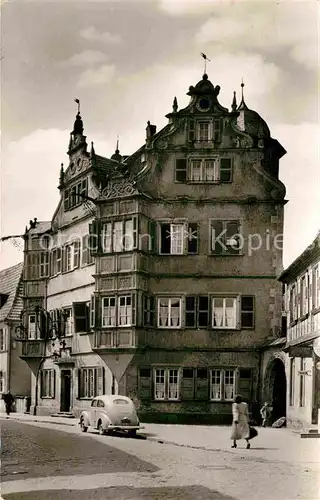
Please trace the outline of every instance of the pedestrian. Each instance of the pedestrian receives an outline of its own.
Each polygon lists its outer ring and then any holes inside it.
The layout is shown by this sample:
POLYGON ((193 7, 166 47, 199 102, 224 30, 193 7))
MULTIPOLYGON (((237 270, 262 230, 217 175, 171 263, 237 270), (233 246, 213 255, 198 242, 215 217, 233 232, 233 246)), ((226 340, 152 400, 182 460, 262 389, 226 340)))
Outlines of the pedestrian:
POLYGON ((4 401, 6 409, 7 418, 9 417, 10 413, 12 410, 12 406, 14 402, 14 398, 9 389, 8 392, 5 394, 4 394, 2 398, 4 401))
POLYGON ((250 440, 249 416, 248 405, 245 403, 240 395, 237 395, 234 402, 232 406, 232 410, 233 420, 232 427, 231 438, 233 442, 232 448, 237 448, 237 440, 244 439, 247 441, 246 449, 250 448, 249 438, 250 440))
POLYGON ((263 406, 262 406, 260 410, 260 414, 262 419, 262 427, 266 427, 268 424, 271 415, 272 407, 268 405, 270 404, 267 402, 265 402, 263 406))

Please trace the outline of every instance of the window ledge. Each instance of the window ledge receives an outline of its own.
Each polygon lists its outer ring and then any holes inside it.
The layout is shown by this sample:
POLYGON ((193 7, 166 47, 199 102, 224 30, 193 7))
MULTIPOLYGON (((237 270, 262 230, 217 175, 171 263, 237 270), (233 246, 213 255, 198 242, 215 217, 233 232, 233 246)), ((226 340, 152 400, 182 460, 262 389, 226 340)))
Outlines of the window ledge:
MULTIPOLYGON (((90 332, 75 332, 76 334, 83 335, 87 335, 95 333, 92 331, 88 331, 90 332)), ((71 335, 67 337, 71 337, 74 335, 71 335)))

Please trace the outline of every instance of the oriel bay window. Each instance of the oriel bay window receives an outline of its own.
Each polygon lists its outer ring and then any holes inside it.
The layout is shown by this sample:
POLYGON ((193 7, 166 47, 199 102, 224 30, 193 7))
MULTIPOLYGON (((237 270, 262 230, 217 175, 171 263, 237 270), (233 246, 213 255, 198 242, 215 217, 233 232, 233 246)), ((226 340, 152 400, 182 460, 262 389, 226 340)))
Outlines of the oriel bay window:
POLYGON ((179 159, 176 160, 175 179, 178 182, 187 182, 187 181, 197 183, 203 182, 226 183, 231 182, 232 178, 232 162, 231 158, 222 158, 218 157, 211 158, 213 157, 204 158, 194 157, 179 159))
POLYGON ((177 255, 190 254, 196 254, 198 251, 198 227, 197 223, 189 223, 185 222, 177 223, 170 223, 160 222, 160 253, 163 254, 177 255))
POLYGON ((210 369, 210 400, 216 400, 231 401, 234 399, 236 391, 236 373, 235 369, 215 369, 210 369))
POLYGON ((138 247, 138 221, 137 217, 133 217, 125 220, 108 222, 103 224, 102 233, 102 249, 104 253, 121 252, 130 251, 138 247))
POLYGON ((177 368, 154 368, 154 400, 178 400, 180 395, 180 370, 177 368))
POLYGON ((125 295, 104 297, 102 299, 102 327, 120 327, 131 326, 135 324, 135 294, 129 294, 125 295))
POLYGON ((163 297, 158 299, 158 321, 157 323, 159 328, 181 328, 181 298, 171 298, 163 297))

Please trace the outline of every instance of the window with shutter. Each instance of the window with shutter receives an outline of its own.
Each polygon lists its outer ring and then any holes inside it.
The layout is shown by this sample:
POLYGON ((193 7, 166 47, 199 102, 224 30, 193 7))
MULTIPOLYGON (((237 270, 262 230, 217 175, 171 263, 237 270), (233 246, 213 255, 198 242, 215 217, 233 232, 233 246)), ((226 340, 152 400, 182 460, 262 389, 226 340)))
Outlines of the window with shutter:
POLYGON ((195 121, 192 119, 191 118, 188 122, 188 141, 191 142, 195 141, 195 121))
POLYGON ((192 328, 196 327, 196 296, 187 296, 185 299, 185 326, 188 328, 192 328))
POLYGON ((178 182, 185 182, 187 179, 187 161, 184 157, 184 159, 176 159, 175 168, 175 181, 178 182))
POLYGON ((143 311, 144 317, 143 322, 144 326, 154 326, 155 312, 155 298, 152 296, 144 295, 143 298, 143 311))
POLYGON ((96 298, 93 294, 91 297, 90 304, 90 328, 94 328, 95 326, 95 306, 96 298))
POLYGON ((213 122, 213 141, 216 142, 220 142, 221 140, 221 126, 222 124, 220 119, 214 119, 213 122))
POLYGON ((148 249, 150 253, 155 253, 157 249, 157 236, 156 238, 157 230, 157 226, 156 221, 149 220, 148 224, 149 240, 148 245, 148 249))
POLYGON ((198 299, 198 316, 197 320, 198 324, 198 328, 207 328, 209 324, 209 297, 207 296, 199 296, 198 299))
POLYGON ((184 400, 193 400, 194 398, 194 392, 195 388, 194 379, 194 369, 192 368, 183 368, 182 372, 181 385, 181 399, 184 400))
POLYGON ((74 248, 73 253, 73 268, 76 268, 80 266, 80 251, 81 245, 80 240, 76 240, 73 244, 74 248))
POLYGON ((246 329, 249 328, 254 328, 254 297, 252 296, 242 296, 241 299, 241 327, 246 329))
POLYGON ((187 239, 188 237, 187 246, 187 253, 190 254, 197 254, 198 252, 198 224, 196 223, 189 223, 188 226, 188 232, 187 239))
POLYGON ((145 400, 143 399, 148 400, 152 399, 152 372, 151 368, 147 367, 141 367, 139 371, 139 393, 140 399, 145 400))
POLYGON ((202 400, 208 400, 209 394, 209 387, 208 370, 205 368, 199 368, 196 370, 195 389, 195 399, 202 400))
POLYGON ((76 333, 80 333, 78 332, 84 333, 88 331, 88 323, 89 325, 88 318, 88 306, 86 302, 80 302, 78 303, 74 303, 73 306, 74 325, 74 329, 76 333))
POLYGON ((211 220, 211 252, 216 255, 236 255, 240 254, 242 245, 242 241, 240 227, 240 220, 211 220))
POLYGON ((97 371, 97 393, 96 395, 100 396, 104 394, 105 392, 105 371, 104 367, 98 367, 96 373, 97 371))
POLYGON ((253 372, 251 368, 241 368, 239 371, 238 387, 238 391, 244 399, 249 403, 252 399, 252 388, 253 376, 253 372))
POLYGON ((220 161, 220 171, 219 178, 220 182, 225 183, 231 182, 232 180, 232 163, 230 158, 221 158, 220 161))

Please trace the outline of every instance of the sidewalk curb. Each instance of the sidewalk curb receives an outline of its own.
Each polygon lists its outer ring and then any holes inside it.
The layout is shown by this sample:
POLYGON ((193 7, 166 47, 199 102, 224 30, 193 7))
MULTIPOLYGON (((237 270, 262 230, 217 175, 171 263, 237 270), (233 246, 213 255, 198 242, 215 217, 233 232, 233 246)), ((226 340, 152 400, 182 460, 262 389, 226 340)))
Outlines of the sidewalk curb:
MULTIPOLYGON (((69 426, 76 427, 78 422, 74 423, 68 422, 64 422, 49 420, 41 420, 36 418, 32 420, 21 417, 10 416, 8 420, 13 420, 20 421, 33 424, 34 423, 46 423, 58 425, 64 425, 69 426)), ((2 416, 0 416, 0 419, 5 420, 6 420, 6 417, 2 416)))

